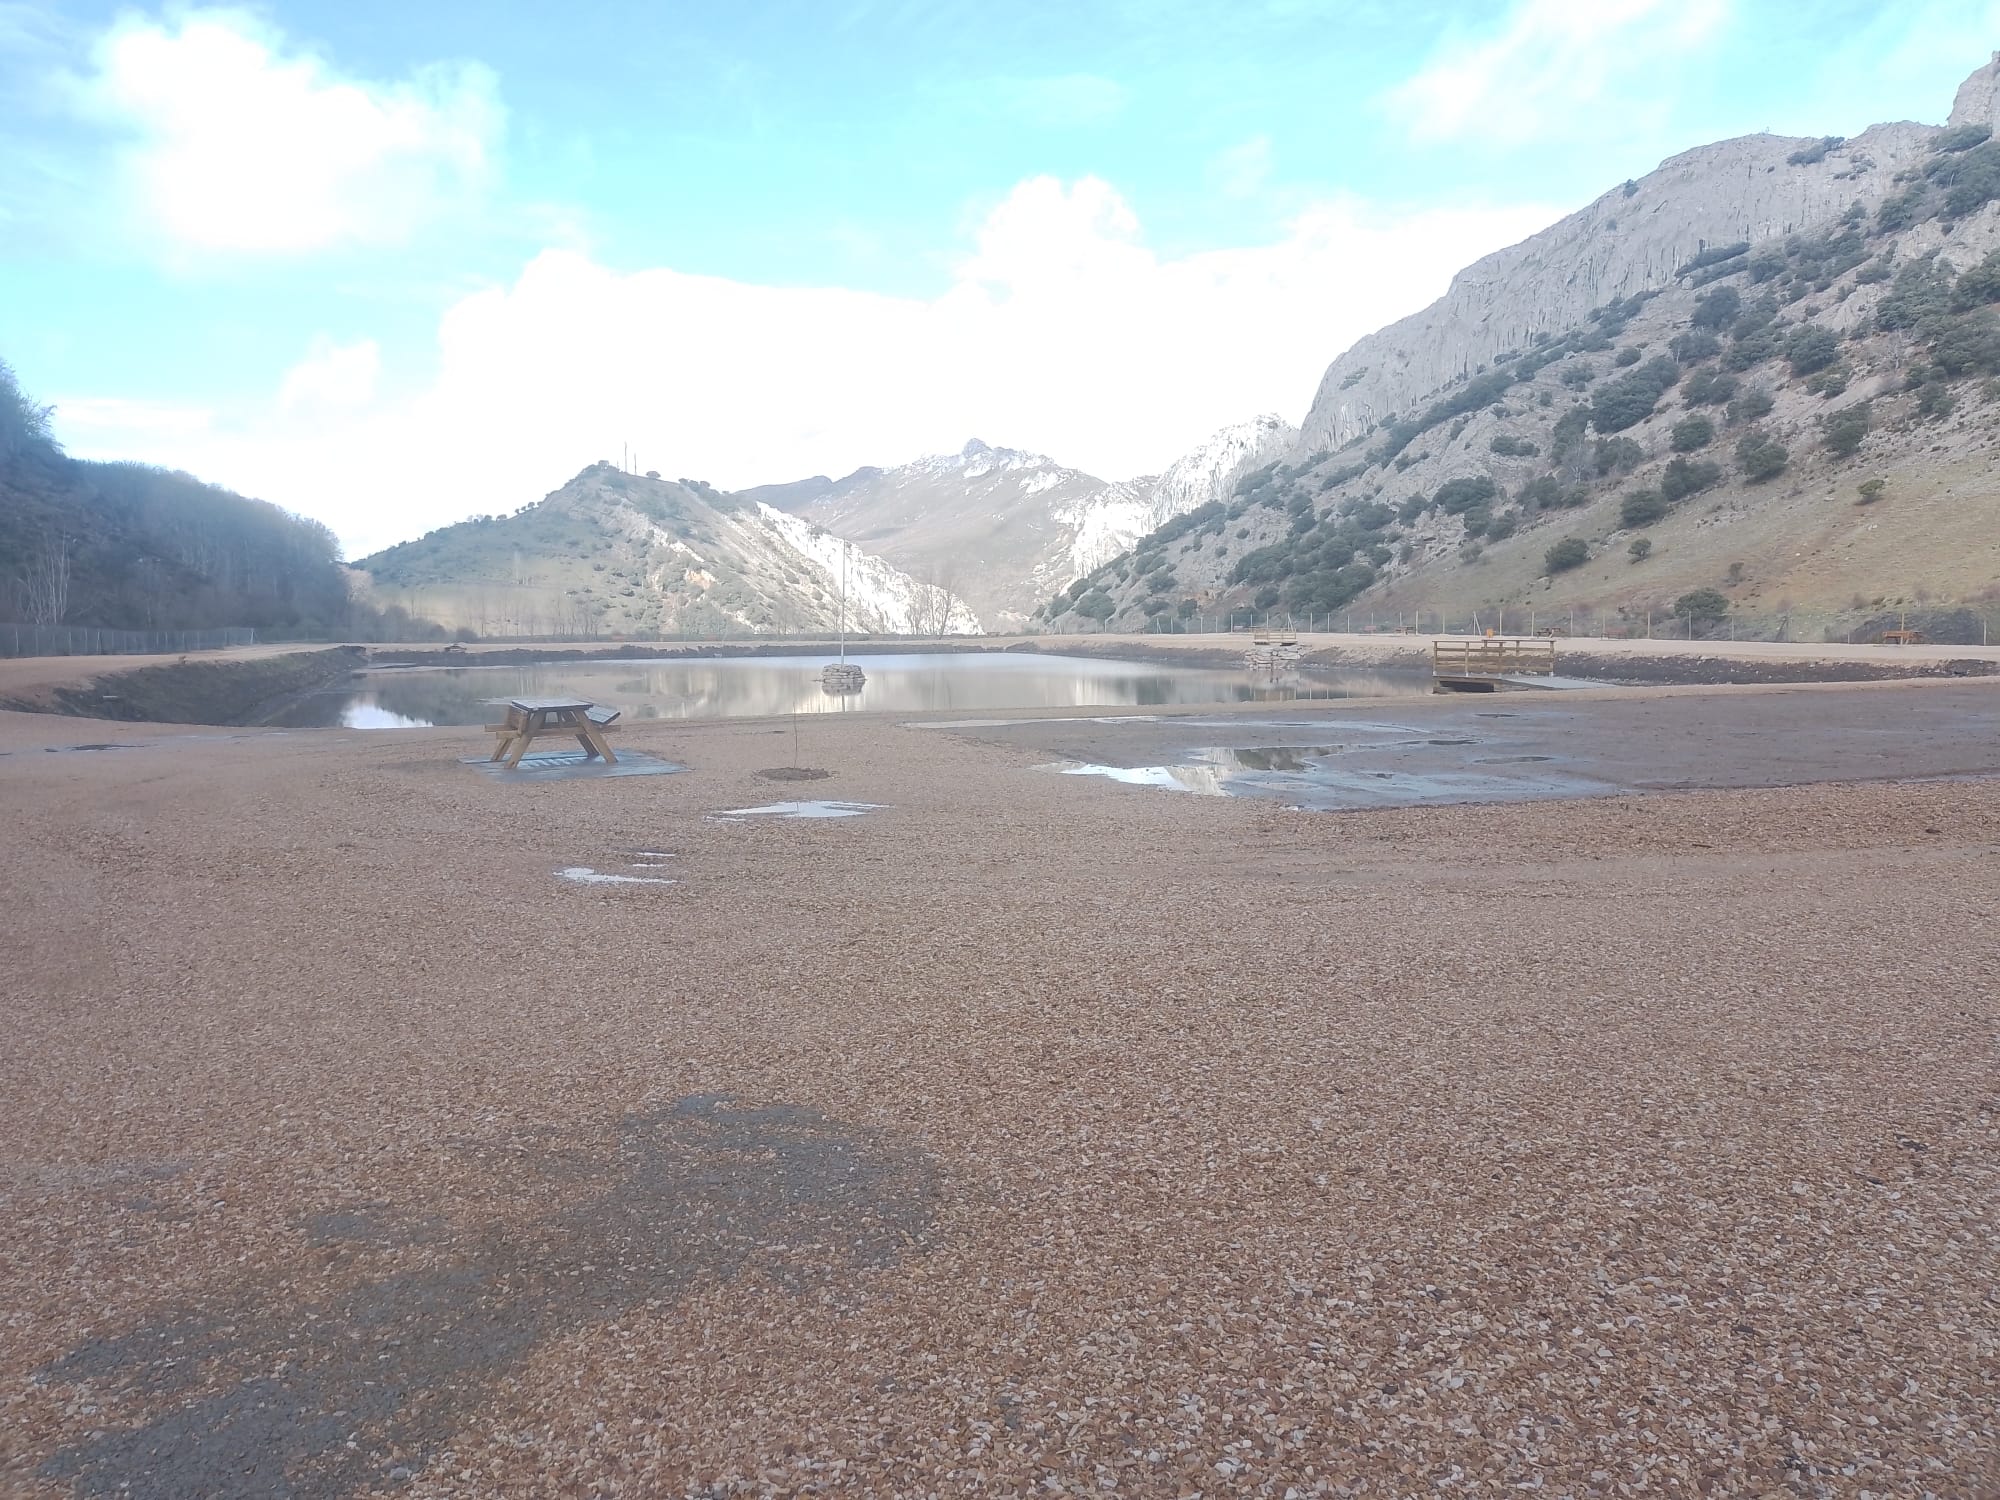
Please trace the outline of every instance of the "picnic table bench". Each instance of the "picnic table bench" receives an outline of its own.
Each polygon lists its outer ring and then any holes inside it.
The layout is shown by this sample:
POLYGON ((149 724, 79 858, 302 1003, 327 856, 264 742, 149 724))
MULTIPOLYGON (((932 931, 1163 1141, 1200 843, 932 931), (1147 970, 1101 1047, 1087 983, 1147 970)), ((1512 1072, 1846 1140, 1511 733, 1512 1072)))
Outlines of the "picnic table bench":
POLYGON ((605 736, 614 727, 619 712, 598 707, 590 701, 565 698, 524 698, 510 700, 505 721, 483 727, 498 737, 490 761, 504 761, 509 769, 517 768, 529 745, 538 737, 549 735, 573 736, 584 749, 586 761, 601 756, 609 766, 618 763, 605 736))

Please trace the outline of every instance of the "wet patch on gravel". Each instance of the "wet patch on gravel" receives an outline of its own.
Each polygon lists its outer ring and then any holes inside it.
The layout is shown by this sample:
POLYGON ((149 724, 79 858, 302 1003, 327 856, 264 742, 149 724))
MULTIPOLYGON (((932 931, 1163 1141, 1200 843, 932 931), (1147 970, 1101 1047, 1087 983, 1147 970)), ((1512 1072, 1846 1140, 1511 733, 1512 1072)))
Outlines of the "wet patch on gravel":
POLYGON ((730 821, 754 818, 768 818, 794 820, 835 819, 858 817, 883 808, 881 804, 824 800, 806 800, 781 802, 755 807, 719 811, 710 815, 712 819, 730 821))
MULTIPOLYGON (((921 1247, 934 1221, 938 1182, 930 1159, 808 1109, 697 1096, 624 1120, 604 1186, 574 1207, 534 1223, 484 1225, 443 1241, 444 1256, 429 1268, 367 1280, 327 1302, 298 1306, 279 1288, 251 1289, 222 1304, 188 1309, 76 1348, 37 1377, 74 1386, 77 1401, 106 1407, 102 1428, 43 1462, 39 1474, 84 1496, 339 1498, 410 1480, 477 1409, 489 1390, 542 1340, 712 1282, 751 1274, 800 1292, 857 1269, 888 1264, 921 1247)), ((375 1208, 330 1210, 308 1222, 307 1236, 368 1244, 409 1231, 404 1221, 375 1208)))
MULTIPOLYGON (((1065 762, 1041 768, 1066 775, 1097 776, 1124 783, 1208 795, 1278 800, 1295 809, 1313 811, 1602 795, 1610 789, 1598 782, 1556 771, 1484 772, 1456 767, 1420 771, 1349 762, 1350 746, 1324 746, 1204 747, 1190 750, 1175 764, 1126 767, 1090 762, 1065 762)), ((1472 764, 1517 765, 1551 760, 1546 756, 1487 757, 1472 764)), ((1410 742, 1423 747, 1453 749, 1477 743, 1469 739, 1432 739, 1410 742)))
POLYGON ((761 779, 783 782, 795 782, 827 779, 832 773, 827 769, 789 766, 756 770, 753 774, 761 779))
POLYGON ((461 757, 458 763, 474 767, 493 779, 506 780, 525 779, 535 782, 671 774, 685 771, 688 767, 639 751, 613 748, 618 762, 608 765, 600 759, 586 758, 581 749, 526 753, 517 767, 511 768, 482 756, 461 757))
MULTIPOLYGON (((679 882, 671 878, 602 872, 586 866, 572 866, 556 870, 556 878, 566 883, 582 885, 672 885, 679 882)), ((658 867, 653 865, 633 865, 634 869, 658 867)))

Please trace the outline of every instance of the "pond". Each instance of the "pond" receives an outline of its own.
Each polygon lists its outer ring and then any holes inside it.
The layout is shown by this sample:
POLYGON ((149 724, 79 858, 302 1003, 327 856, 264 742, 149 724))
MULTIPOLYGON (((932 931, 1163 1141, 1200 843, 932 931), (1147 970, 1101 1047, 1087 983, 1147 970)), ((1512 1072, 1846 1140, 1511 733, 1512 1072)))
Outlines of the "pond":
POLYGON ((266 722, 279 726, 375 729, 484 724, 511 697, 572 695, 617 708, 631 721, 874 711, 1094 708, 1324 700, 1429 693, 1429 678, 1415 674, 1278 672, 1013 652, 936 652, 856 656, 868 678, 856 694, 829 694, 819 682, 826 656, 694 658, 648 661, 553 661, 523 665, 376 669, 295 701, 266 722))

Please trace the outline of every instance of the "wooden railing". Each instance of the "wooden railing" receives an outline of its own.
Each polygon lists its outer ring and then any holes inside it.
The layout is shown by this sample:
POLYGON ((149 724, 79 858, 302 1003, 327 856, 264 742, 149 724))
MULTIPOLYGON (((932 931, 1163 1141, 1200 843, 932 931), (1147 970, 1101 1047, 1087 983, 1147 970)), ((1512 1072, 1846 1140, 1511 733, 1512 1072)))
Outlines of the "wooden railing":
POLYGON ((1433 675, 1439 677, 1474 677, 1520 675, 1552 675, 1555 669, 1556 649, 1554 639, 1515 637, 1473 637, 1436 640, 1433 645, 1433 675))

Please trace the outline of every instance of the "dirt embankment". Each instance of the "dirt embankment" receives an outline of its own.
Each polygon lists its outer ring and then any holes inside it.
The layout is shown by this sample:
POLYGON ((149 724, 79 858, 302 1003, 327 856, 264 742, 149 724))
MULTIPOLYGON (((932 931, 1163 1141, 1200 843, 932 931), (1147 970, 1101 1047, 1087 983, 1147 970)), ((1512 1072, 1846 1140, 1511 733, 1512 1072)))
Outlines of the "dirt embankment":
POLYGON ((359 647, 343 646, 246 660, 188 660, 120 672, 67 684, 53 684, 0 700, 0 708, 59 714, 106 720, 222 725, 254 724, 291 699, 364 667, 367 654, 359 647))

